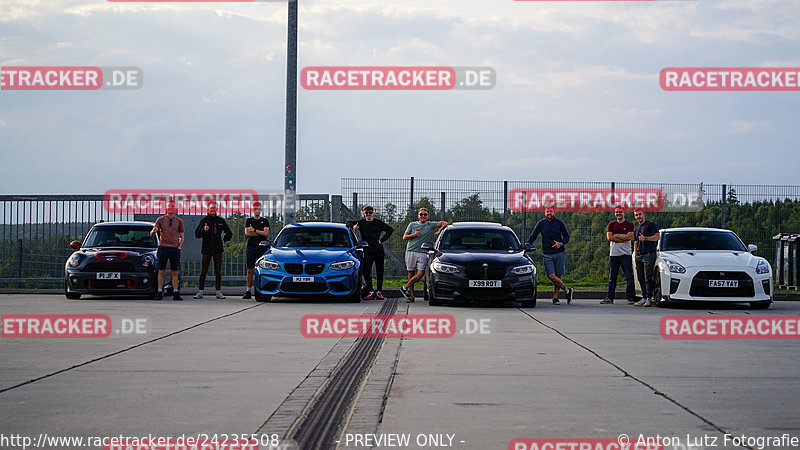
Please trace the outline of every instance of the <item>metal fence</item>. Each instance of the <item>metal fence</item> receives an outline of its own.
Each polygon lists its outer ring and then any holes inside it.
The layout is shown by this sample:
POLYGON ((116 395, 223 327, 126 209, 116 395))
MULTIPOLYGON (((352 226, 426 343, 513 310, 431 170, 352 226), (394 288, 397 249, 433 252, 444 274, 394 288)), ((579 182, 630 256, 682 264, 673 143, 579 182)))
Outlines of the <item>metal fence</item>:
MULTIPOLYGON (((733 229, 747 244, 753 243, 759 246, 758 254, 775 263, 776 251, 772 237, 781 232, 800 232, 800 186, 654 183, 599 182, 500 181, 415 179, 342 178, 341 195, 349 200, 352 211, 359 211, 362 205, 369 204, 375 208, 378 217, 395 227, 395 234, 387 245, 396 254, 403 254, 405 245, 401 238, 408 222, 416 219, 416 210, 423 206, 428 207, 432 219, 454 221, 493 221, 505 224, 513 228, 523 241, 527 239, 537 221, 543 217, 543 211, 516 211, 509 201, 509 194, 520 189, 559 190, 656 190, 663 192, 669 204, 661 211, 647 214, 647 218, 661 227, 702 226, 733 229), (678 198, 701 200, 695 204, 669 203, 678 198)), ((568 248, 567 274, 574 279, 603 277, 607 272, 608 241, 604 238, 606 225, 615 218, 609 212, 557 212, 558 217, 565 221, 573 238, 568 248)), ((386 267, 392 276, 405 276, 401 263, 390 258, 386 267)), ((626 219, 634 221, 629 213, 626 219)))
MULTIPOLYGON (((771 237, 781 232, 800 233, 800 186, 595 182, 562 182, 345 178, 341 186, 341 195, 304 194, 297 197, 297 221, 343 221, 360 217, 358 213, 366 203, 374 206, 378 217, 394 227, 395 232, 387 244, 387 278, 403 278, 406 274, 402 259, 405 247, 402 235, 409 221, 416 220, 416 209, 422 206, 429 208, 432 218, 450 221, 494 221, 509 225, 524 241, 542 215, 541 211, 518 211, 508 195, 518 189, 600 190, 657 189, 667 193, 698 194, 702 196, 702 207, 685 209, 666 208, 659 212, 648 213, 647 217, 662 228, 681 226, 707 226, 733 229, 745 242, 759 245, 758 253, 774 263, 777 251, 771 237)), ((81 240, 92 225, 100 221, 129 220, 152 220, 153 215, 138 211, 112 213, 103 208, 103 195, 0 195, 0 287, 57 287, 63 284, 64 263, 72 251, 68 244, 73 240, 81 240)), ((605 239, 605 225, 614 218, 610 212, 559 212, 558 216, 567 224, 572 235, 572 243, 568 246, 567 271, 571 278, 602 278, 606 271, 608 243, 605 239)), ((226 246, 222 273, 226 284, 242 285, 244 277, 244 214, 225 215, 233 231, 233 238, 226 246)), ((273 198, 262 203, 263 215, 270 220, 272 237, 283 227, 283 201, 273 198)), ((199 258, 186 257, 183 262, 184 279, 190 282, 197 279, 200 269, 199 258)), ((195 240, 192 230, 187 229, 187 241, 195 240)))

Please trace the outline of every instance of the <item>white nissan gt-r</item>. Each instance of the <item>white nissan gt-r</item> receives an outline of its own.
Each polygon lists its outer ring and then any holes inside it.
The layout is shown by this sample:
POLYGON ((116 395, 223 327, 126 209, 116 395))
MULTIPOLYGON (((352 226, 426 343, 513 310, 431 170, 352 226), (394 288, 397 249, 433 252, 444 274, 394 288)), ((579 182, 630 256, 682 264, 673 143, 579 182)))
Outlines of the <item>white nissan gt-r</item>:
POLYGON ((757 250, 757 245, 747 245, 731 230, 696 227, 664 229, 660 230, 660 237, 656 262, 656 286, 654 294, 658 306, 663 306, 673 301, 740 302, 749 302, 752 309, 764 309, 769 307, 772 302, 773 293, 772 284, 772 268, 767 260, 751 254, 757 250))

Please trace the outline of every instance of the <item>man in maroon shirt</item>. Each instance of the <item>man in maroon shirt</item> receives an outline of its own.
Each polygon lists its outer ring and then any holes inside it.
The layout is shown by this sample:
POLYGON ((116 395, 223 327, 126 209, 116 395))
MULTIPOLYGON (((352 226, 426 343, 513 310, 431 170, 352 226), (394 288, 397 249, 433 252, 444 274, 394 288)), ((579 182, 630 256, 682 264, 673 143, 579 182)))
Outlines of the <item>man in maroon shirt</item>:
POLYGON ((163 297, 163 291, 164 277, 167 263, 169 260, 172 277, 173 294, 173 300, 179 301, 183 300, 179 293, 178 276, 178 272, 180 269, 180 258, 181 248, 184 241, 184 226, 182 220, 175 216, 176 209, 174 203, 167 204, 167 214, 162 216, 157 219, 149 235, 159 234, 159 243, 157 252, 158 266, 158 289, 155 300, 161 300, 163 297))
POLYGON ((634 225, 625 219, 625 212, 623 208, 617 207, 614 212, 616 220, 609 223, 606 229, 606 237, 610 244, 609 269, 609 280, 606 298, 599 303, 604 304, 614 304, 617 279, 620 267, 622 267, 624 276, 626 281, 626 296, 629 304, 635 303, 635 288, 633 278, 632 249, 632 242, 634 231, 634 225))

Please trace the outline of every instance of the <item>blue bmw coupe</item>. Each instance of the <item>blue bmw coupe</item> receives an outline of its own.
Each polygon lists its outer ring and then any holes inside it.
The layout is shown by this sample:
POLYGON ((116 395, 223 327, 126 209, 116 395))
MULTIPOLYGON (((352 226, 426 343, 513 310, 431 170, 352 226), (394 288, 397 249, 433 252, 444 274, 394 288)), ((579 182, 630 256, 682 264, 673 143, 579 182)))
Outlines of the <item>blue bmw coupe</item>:
POLYGON ((257 261, 254 281, 255 291, 255 299, 262 302, 269 301, 272 296, 324 296, 341 299, 350 302, 359 302, 361 294, 361 257, 362 249, 367 246, 367 242, 358 242, 351 230, 343 224, 322 222, 310 222, 286 225, 276 237, 271 247, 264 241, 265 253, 257 261))

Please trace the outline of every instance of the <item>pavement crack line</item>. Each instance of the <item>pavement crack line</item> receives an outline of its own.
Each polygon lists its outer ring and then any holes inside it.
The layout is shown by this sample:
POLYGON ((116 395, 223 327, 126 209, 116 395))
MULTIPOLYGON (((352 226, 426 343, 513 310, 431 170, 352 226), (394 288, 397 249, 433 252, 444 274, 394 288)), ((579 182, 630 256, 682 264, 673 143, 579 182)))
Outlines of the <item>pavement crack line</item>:
POLYGON ((0 394, 43 380, 90 364, 107 359, 112 357, 167 338, 193 329, 240 313, 264 305, 258 304, 216 317, 207 320, 182 329, 171 332, 163 336, 158 337, 99 357, 53 372, 6 388, 0 389, 0 394))
MULTIPOLYGON (((556 328, 531 315, 527 310, 518 308, 521 312, 529 317, 536 322, 556 333, 565 339, 588 352, 597 358, 621 372, 625 376, 630 378, 650 390, 655 394, 660 396, 713 428, 724 435, 733 435, 733 434, 680 402, 642 379, 634 375, 616 363, 601 355, 596 351, 570 337, 556 328)), ((754 447, 742 444, 741 447, 753 450, 758 450, 754 447)))

